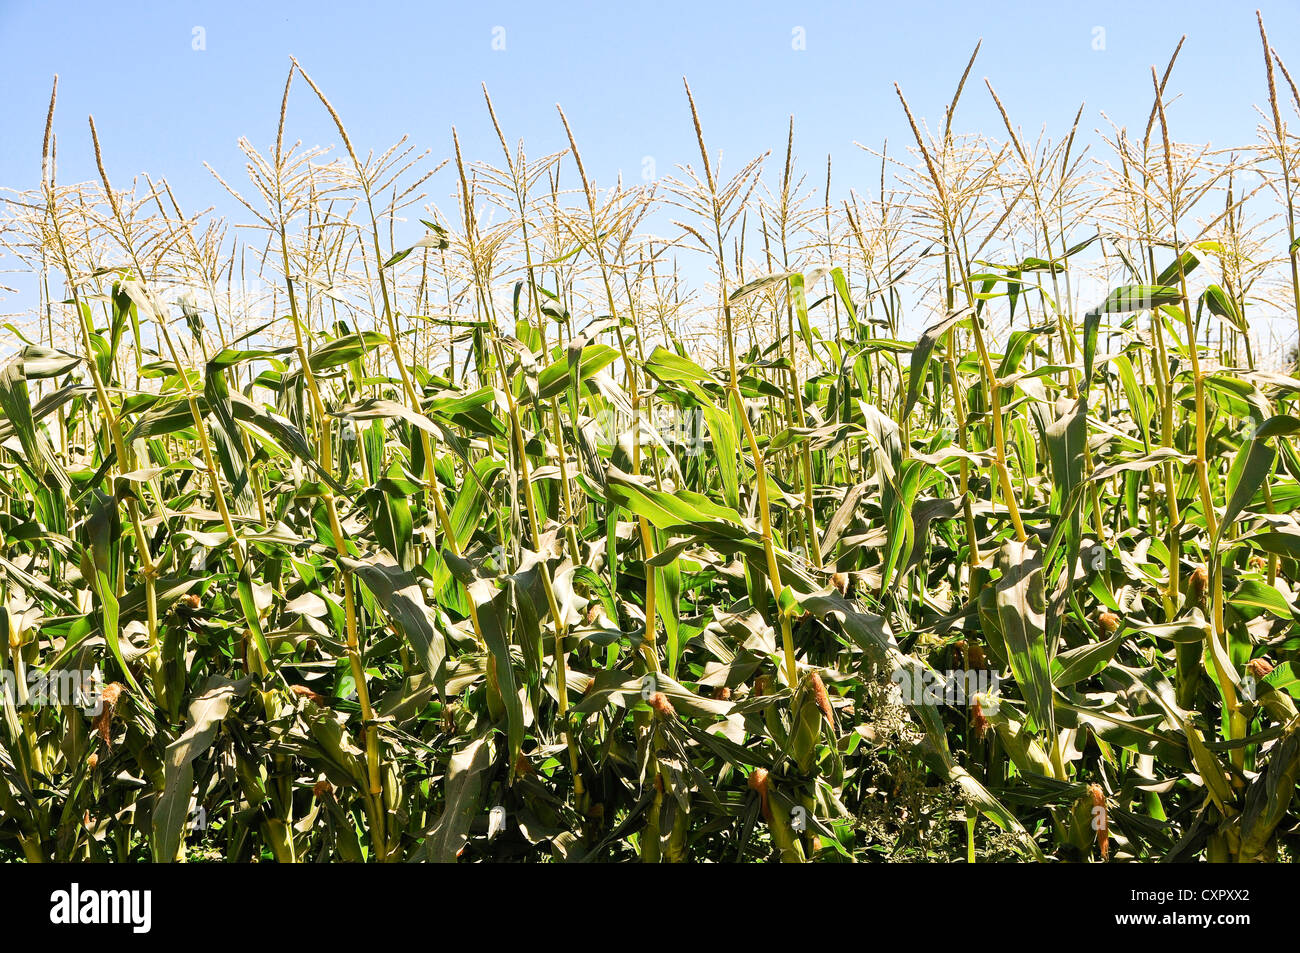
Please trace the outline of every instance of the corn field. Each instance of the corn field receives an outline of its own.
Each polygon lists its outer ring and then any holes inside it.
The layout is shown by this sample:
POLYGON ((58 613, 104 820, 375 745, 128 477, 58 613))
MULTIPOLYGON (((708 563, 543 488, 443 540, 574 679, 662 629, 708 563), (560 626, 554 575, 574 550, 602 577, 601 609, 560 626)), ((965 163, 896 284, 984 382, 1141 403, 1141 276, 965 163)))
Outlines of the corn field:
POLYGON ((0 247, 39 299, 7 324, 0 386, 0 604, 5 632, 0 750, 0 857, 16 861, 853 862, 897 860, 1107 862, 1292 860, 1300 850, 1300 440, 1298 236, 1300 92, 1260 21, 1258 141, 1223 149, 1177 141, 1177 55, 1139 81, 1152 106, 1145 128, 1098 130, 1101 148, 1082 147, 1081 115, 1030 139, 968 63, 937 123, 896 89, 914 141, 870 148, 880 179, 843 188, 830 163, 804 173, 796 161, 797 122, 774 152, 726 167, 707 143, 709 105, 682 91, 699 158, 658 181, 596 185, 562 109, 563 152, 532 157, 490 116, 502 149, 487 161, 465 158, 454 130, 446 162, 399 143, 381 152, 357 142, 305 66, 291 62, 270 147, 242 141, 246 173, 212 170, 242 213, 235 222, 185 209, 164 178, 110 183, 94 123, 66 128, 52 92, 37 189, 7 193, 0 247), (303 148, 291 132, 297 110, 325 110, 337 129, 338 149, 303 148), (960 102, 988 95, 1005 122, 986 134, 960 131, 960 102), (60 182, 58 153, 94 154, 100 181, 60 182))

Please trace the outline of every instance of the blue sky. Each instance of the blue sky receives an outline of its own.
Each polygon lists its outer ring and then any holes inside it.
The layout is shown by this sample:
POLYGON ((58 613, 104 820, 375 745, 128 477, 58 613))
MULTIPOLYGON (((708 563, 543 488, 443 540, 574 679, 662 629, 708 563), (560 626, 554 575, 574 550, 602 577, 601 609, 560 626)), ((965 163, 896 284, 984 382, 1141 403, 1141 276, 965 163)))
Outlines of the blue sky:
MULTIPOLYGON (((812 179, 822 174, 827 152, 835 154, 836 186, 871 190, 875 165, 852 141, 903 148, 910 138, 891 84, 899 81, 917 113, 936 123, 977 38, 985 41, 956 125, 996 133, 1002 128, 980 79, 990 76, 1015 120, 1033 135, 1043 123, 1058 134, 1085 100, 1084 128, 1101 125, 1100 109, 1129 126, 1143 126, 1151 103, 1150 65, 1164 63, 1182 33, 1189 35, 1171 87, 1184 96, 1170 111, 1175 138, 1224 144, 1252 140, 1265 87, 1253 9, 1261 4, 1274 46, 1300 67, 1300 22, 1292 2, 1058 3, 1031 2, 767 3, 492 3, 176 2, 46 3, 0 0, 0 99, 3 121, 0 186, 29 187, 38 182, 40 142, 51 76, 59 72, 60 181, 94 177, 85 116, 94 113, 115 185, 142 171, 169 179, 187 210, 232 204, 201 164, 206 160, 233 181, 242 181, 241 134, 263 147, 272 142, 289 55, 296 55, 337 105, 358 147, 382 149, 404 133, 438 160, 448 155, 453 123, 470 158, 499 158, 478 85, 486 81, 509 139, 525 138, 531 156, 561 149, 565 140, 553 104, 561 102, 574 126, 589 173, 599 182, 640 177, 643 157, 653 156, 660 175, 697 156, 680 77, 691 79, 710 145, 733 171, 748 156, 783 147, 787 116, 796 114, 796 150, 812 179), (1104 49, 1094 49, 1097 28, 1104 30, 1104 49)), ((327 118, 301 82, 291 102, 291 135, 311 145, 336 141, 327 118)), ((450 178, 437 180, 432 197, 449 209, 450 178)))

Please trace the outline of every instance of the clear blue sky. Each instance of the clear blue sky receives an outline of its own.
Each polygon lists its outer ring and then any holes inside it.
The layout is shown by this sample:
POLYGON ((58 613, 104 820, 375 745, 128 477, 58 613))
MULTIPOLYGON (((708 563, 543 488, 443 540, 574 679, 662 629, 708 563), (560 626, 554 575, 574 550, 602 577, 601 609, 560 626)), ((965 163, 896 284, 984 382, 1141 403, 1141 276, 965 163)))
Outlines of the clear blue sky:
MULTIPOLYGON (((607 184, 618 171, 639 178, 643 156, 654 156, 660 175, 697 156, 680 77, 690 78, 711 145, 732 169, 747 156, 783 148, 786 117, 796 114, 796 150, 814 179, 833 152, 838 186, 871 190, 874 166, 852 141, 903 147, 910 141, 891 83, 900 81, 916 111, 936 124, 976 39, 985 40, 957 125, 997 133, 1001 128, 980 79, 990 76, 1016 122, 1033 134, 1043 122, 1058 134, 1084 100, 1086 129, 1100 125, 1099 110, 1140 129, 1151 105, 1150 65, 1164 63, 1182 33, 1189 36, 1171 87, 1184 95, 1170 113, 1176 139, 1227 144, 1252 140, 1265 86, 1253 10, 1261 5, 1274 46, 1300 70, 1300 21, 1293 1, 1063 4, 1054 2, 730 3, 493 3, 183 2, 42 3, 0 0, 1 186, 30 187, 38 183, 40 142, 51 76, 59 72, 60 181, 94 177, 85 116, 95 114, 111 174, 120 186, 140 170, 168 178, 187 209, 232 205, 201 165, 205 159, 233 181, 243 181, 243 160, 234 143, 243 134, 263 148, 272 141, 289 54, 297 56, 337 105, 358 148, 383 148, 404 133, 439 160, 450 153, 450 126, 457 125, 469 158, 499 158, 478 87, 486 81, 509 139, 525 138, 532 156, 562 149, 563 135, 553 105, 562 102, 576 131, 590 175, 607 184), (504 28, 505 50, 492 49, 495 27, 504 28), (802 27, 807 49, 793 50, 794 29, 802 27), (1096 26, 1105 29, 1105 50, 1093 49, 1096 26), (205 49, 194 50, 195 28, 201 28, 205 49)), ((326 117, 300 82, 291 103, 291 135, 313 145, 336 141, 326 117)), ((440 179, 432 196, 446 209, 450 179, 440 179)))

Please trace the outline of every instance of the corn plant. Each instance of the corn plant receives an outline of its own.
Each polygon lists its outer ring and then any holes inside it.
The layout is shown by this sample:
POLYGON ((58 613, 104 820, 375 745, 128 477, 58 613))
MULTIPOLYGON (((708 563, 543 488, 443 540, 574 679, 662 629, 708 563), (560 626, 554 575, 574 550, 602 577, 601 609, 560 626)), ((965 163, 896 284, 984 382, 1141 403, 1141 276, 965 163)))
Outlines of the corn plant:
POLYGON ((582 160, 582 131, 557 114, 564 150, 537 157, 509 138, 484 90, 500 157, 470 161, 454 129, 440 164, 402 142, 376 154, 354 143, 323 88, 294 60, 269 150, 243 140, 248 182, 212 170, 243 214, 238 225, 185 211, 165 180, 110 181, 94 120, 76 141, 96 158, 98 182, 58 182, 54 86, 41 156, 41 186, 9 197, 2 246, 31 275, 40 300, 10 335, 0 382, 0 603, 6 633, 0 755, 0 857, 29 860, 521 861, 1268 860, 1295 858, 1300 757, 1300 443, 1293 329, 1300 329, 1294 121, 1300 94, 1259 21, 1267 99, 1256 143, 1224 150, 1178 142, 1169 66, 1151 72, 1151 117, 1142 131, 1113 127, 1085 148, 1079 111, 1059 135, 1029 140, 986 81, 1003 126, 994 135, 960 131, 977 46, 935 131, 897 88, 912 143, 875 150, 881 177, 837 195, 831 165, 810 185, 798 168, 794 118, 781 151, 726 168, 705 138, 707 112, 683 89, 699 157, 657 183, 600 185, 582 160), (292 104, 328 114, 342 143, 337 157, 292 142, 292 104), (449 213, 427 199, 433 182, 450 188, 449 213))

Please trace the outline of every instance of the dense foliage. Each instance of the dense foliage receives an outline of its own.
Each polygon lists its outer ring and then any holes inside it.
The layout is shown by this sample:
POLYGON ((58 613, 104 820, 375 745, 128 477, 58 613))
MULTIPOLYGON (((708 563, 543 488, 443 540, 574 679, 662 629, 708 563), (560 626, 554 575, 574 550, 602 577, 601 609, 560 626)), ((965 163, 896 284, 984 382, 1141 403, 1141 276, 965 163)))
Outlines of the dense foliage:
POLYGON ((1115 129, 1109 165, 1083 158, 1075 137, 1028 143, 1007 118, 1005 142, 951 131, 961 85, 938 135, 927 132, 898 94, 916 138, 910 167, 883 156, 879 195, 819 202, 793 170, 793 136, 770 184, 761 158, 723 178, 690 100, 701 162, 660 183, 596 189, 565 118, 566 152, 531 160, 501 135, 503 166, 450 160, 457 213, 424 212, 425 238, 394 248, 397 223, 428 179, 405 146, 361 156, 323 94, 295 62, 273 151, 247 149, 251 187, 230 188, 253 217, 243 242, 216 220, 184 214, 165 182, 112 188, 90 124, 101 184, 57 184, 52 99, 42 189, 12 199, 4 243, 38 277, 41 305, 0 371, 0 581, 7 688, 0 731, 0 855, 41 860, 866 860, 870 859, 1271 860, 1296 851, 1300 621, 1300 380, 1257 356, 1248 310, 1300 316, 1292 190, 1300 152, 1281 115, 1300 101, 1264 38, 1270 104, 1257 146, 1222 153, 1170 141, 1165 71, 1143 136, 1115 129), (284 139, 293 88, 330 112, 344 147, 338 160, 284 139), (691 293, 677 261, 713 274, 691 293), (678 238, 648 236, 664 218, 678 238), (250 294, 250 270, 271 284, 250 294))

